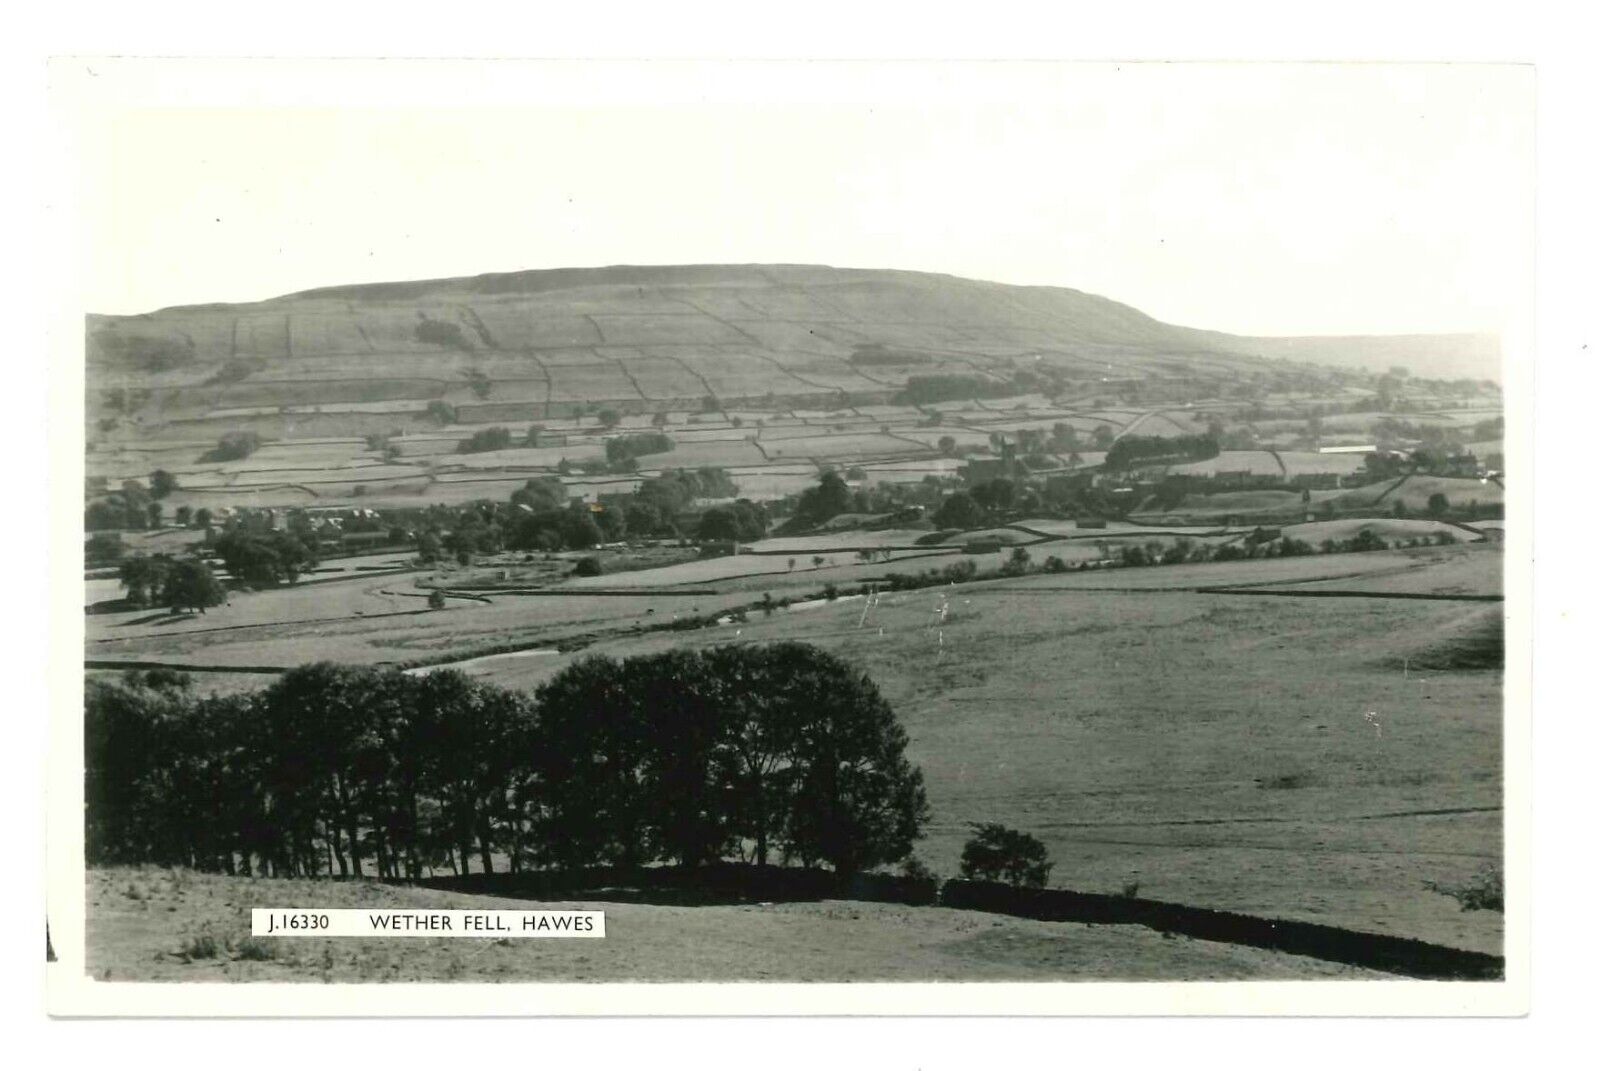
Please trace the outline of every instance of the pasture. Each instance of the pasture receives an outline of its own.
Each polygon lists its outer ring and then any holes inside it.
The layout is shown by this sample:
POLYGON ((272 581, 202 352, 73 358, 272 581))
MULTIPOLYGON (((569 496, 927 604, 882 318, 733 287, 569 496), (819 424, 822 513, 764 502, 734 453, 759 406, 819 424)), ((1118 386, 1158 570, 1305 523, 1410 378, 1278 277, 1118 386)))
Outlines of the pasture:
MULTIPOLYGON (((1183 590, 1216 583, 1304 582, 1341 569, 1364 571, 1377 595, 1402 575, 1424 588, 1432 571, 1494 573, 1498 552, 1479 548, 1128 570, 1102 575, 1043 576, 881 595, 868 608, 860 598, 750 620, 739 627, 736 643, 798 638, 833 649, 860 664, 884 689, 910 734, 909 755, 925 769, 934 818, 917 853, 937 871, 952 874, 969 822, 1000 821, 1039 835, 1056 861, 1053 884, 1110 893, 1133 881, 1150 897, 1415 937, 1482 951, 1499 951, 1500 915, 1467 911, 1423 883, 1457 884, 1500 859, 1500 673, 1491 670, 1406 672, 1396 660, 1482 618, 1482 605, 1368 598, 1302 600, 1183 590)), ((696 633, 617 638, 584 651, 614 655, 735 639, 727 627, 696 633)), ((530 688, 568 662, 564 656, 485 667, 485 677, 530 688)))
POLYGON ((143 981, 412 983, 416 982, 869 981, 1221 980, 1379 978, 1384 975, 1300 956, 1163 935, 1142 927, 1040 922, 970 911, 850 901, 794 902, 683 907, 633 903, 542 903, 365 882, 334 883, 234 877, 148 868, 103 868, 88 872, 88 970, 96 980, 143 981), (601 941, 416 938, 400 941, 302 937, 249 940, 252 905, 301 904, 385 909, 580 909, 605 911, 607 936, 601 941), (196 957, 208 936, 215 953, 196 957))

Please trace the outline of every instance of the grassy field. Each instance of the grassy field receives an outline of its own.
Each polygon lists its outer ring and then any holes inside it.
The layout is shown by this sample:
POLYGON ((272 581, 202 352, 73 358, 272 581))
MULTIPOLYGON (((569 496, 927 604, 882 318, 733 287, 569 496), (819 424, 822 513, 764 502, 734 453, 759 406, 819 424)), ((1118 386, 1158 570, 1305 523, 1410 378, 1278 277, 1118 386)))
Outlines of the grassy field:
POLYGON ((237 878, 146 868, 110 868, 88 872, 88 971, 95 979, 116 981, 339 982, 893 981, 1358 979, 1384 975, 1304 957, 1158 934, 1142 927, 1046 923, 969 911, 846 901, 683 907, 601 902, 542 904, 364 882, 339 883, 237 878), (255 906, 524 909, 534 906, 605 911, 607 936, 601 940, 249 938, 249 910, 255 906))
MULTIPOLYGON (((1341 572, 1403 570, 1418 583, 1436 569, 1498 574, 1495 548, 1473 547, 1135 570, 1024 579, 884 595, 869 608, 859 599, 751 620, 737 630, 622 638, 589 649, 618 656, 681 644, 801 639, 829 647, 859 663, 881 685, 910 732, 910 753, 926 772, 934 819, 917 853, 938 871, 952 873, 970 822, 1003 821, 1041 836, 1058 862, 1052 882, 1089 891, 1114 891, 1133 880, 1151 897, 1416 937, 1489 952, 1500 948, 1500 915, 1463 911, 1424 882, 1459 883, 1499 860, 1501 675, 1492 669, 1407 675, 1398 660, 1482 619, 1482 605, 1369 598, 1303 600, 1186 591, 1202 584, 1305 580, 1341 572)), ((568 663, 563 656, 484 666, 484 677, 530 688, 568 663)))

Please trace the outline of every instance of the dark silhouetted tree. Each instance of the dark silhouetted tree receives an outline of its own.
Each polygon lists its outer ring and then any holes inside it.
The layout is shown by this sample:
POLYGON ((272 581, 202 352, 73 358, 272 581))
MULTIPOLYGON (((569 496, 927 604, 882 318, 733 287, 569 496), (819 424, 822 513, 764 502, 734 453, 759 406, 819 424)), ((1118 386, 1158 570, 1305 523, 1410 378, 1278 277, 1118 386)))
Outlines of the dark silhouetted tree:
POLYGON ((967 880, 1004 881, 1016 886, 1040 887, 1044 885, 1053 866, 1044 845, 1033 836, 995 823, 973 824, 973 835, 964 845, 961 857, 960 875, 967 880))

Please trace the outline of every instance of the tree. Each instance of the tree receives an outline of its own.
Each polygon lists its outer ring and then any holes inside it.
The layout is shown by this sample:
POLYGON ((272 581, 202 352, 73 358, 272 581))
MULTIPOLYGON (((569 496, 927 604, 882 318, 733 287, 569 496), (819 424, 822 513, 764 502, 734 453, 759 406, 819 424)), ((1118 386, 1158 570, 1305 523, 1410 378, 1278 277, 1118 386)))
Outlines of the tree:
POLYGON ((205 562, 198 559, 181 559, 171 563, 162 578, 161 602, 171 607, 174 613, 186 610, 198 610, 202 615, 208 607, 222 604, 226 598, 226 593, 205 562))
POLYGON ((972 824, 973 835, 963 847, 959 872, 964 879, 983 881, 1006 881, 1014 886, 1043 887, 1053 866, 1043 843, 1031 835, 994 823, 972 824))
POLYGON ((1019 546, 1014 548, 1002 568, 1004 574, 1010 576, 1017 576, 1026 574, 1031 564, 1031 556, 1027 549, 1019 546))
POLYGON ((1103 424, 1096 427, 1090 435, 1094 446, 1097 450, 1108 451, 1115 441, 1116 435, 1109 426, 1103 424))
POLYGON ((696 537, 701 540, 749 542, 761 539, 766 533, 766 515, 760 506, 748 500, 743 499, 726 506, 712 507, 703 513, 696 531, 696 537))
POLYGON ((430 610, 441 610, 445 608, 447 600, 445 595, 442 589, 434 588, 427 597, 427 604, 430 610))
POLYGON ((220 436, 217 446, 200 457, 202 462, 224 462, 243 459, 249 456, 259 447, 260 441, 259 436, 254 431, 231 431, 220 436))
POLYGON ((213 517, 212 511, 205 507, 201 507, 195 511, 193 518, 195 525, 203 529, 210 529, 212 525, 213 517))
POLYGON ((586 556, 576 561, 572 575, 582 577, 602 576, 603 568, 598 558, 591 556, 586 556))
POLYGON ((667 426, 668 422, 668 417, 666 411, 657 411, 652 418, 652 427, 661 428, 667 426))
POLYGON ((823 523, 842 513, 849 512, 852 502, 852 495, 847 483, 838 473, 830 470, 822 474, 817 485, 802 492, 796 508, 795 520, 802 525, 816 526, 823 523))
POLYGON ((612 428, 617 426, 621 422, 621 417, 617 410, 610 408, 603 408, 597 414, 597 419, 601 426, 607 428, 612 428))
POLYGON ((607 459, 614 466, 648 454, 664 453, 672 450, 675 444, 671 438, 658 431, 651 431, 614 436, 607 439, 605 447, 607 459))
POLYGON ((295 582, 301 573, 316 564, 316 556, 299 538, 284 532, 253 533, 240 529, 230 529, 217 540, 215 546, 230 576, 241 583, 255 588, 276 586, 284 582, 295 582))
POLYGON ((513 505, 525 505, 536 511, 552 510, 566 506, 568 496, 565 486, 558 477, 550 476, 529 478, 523 486, 512 493, 510 500, 513 505))
POLYGON ((943 501, 933 517, 934 523, 942 528, 956 528, 965 529, 979 527, 986 518, 986 513, 970 494, 963 492, 956 492, 943 501))
POLYGON ((906 857, 929 815, 921 771, 905 759, 906 733, 872 680, 837 657, 811 645, 790 642, 768 646, 763 655, 774 663, 769 672, 788 708, 784 716, 793 720, 792 793, 784 835, 787 849, 805 861, 824 861, 843 873, 853 873, 906 857))
POLYGON ((125 599, 131 605, 138 607, 150 605, 159 593, 170 561, 163 557, 151 557, 139 555, 122 559, 119 568, 119 579, 125 590, 125 599))
POLYGON ((1450 510, 1450 503, 1446 494, 1442 492, 1435 492, 1428 497, 1427 508, 1430 515, 1434 517, 1441 517, 1450 510))
POLYGON ((1016 498, 1016 485, 1009 479, 997 478, 975 485, 970 492, 973 501, 985 509, 1000 510, 1008 510, 1016 498))
POLYGON ((957 441, 953 436, 945 435, 938 439, 938 448, 942 455, 948 457, 955 455, 957 447, 957 441))
POLYGON ((544 811, 536 818, 536 831, 548 862, 571 869, 608 862, 631 866, 645 863, 648 819, 655 808, 644 787, 645 733, 641 698, 630 692, 638 687, 638 674, 625 675, 615 659, 592 656, 569 665, 537 690, 535 700, 539 715, 539 746, 533 758, 547 794, 544 811))
POLYGON ((492 381, 488 375, 478 368, 473 368, 461 373, 467 379, 470 388, 475 396, 480 400, 485 400, 490 396, 492 389, 492 381))
POLYGON ((509 429, 501 425, 475 431, 468 439, 458 442, 456 452, 465 454, 504 450, 512 447, 512 437, 509 429))
POLYGON ((146 510, 148 517, 149 528, 160 528, 162 523, 163 507, 159 502, 152 501, 148 503, 146 510))
POLYGON ((157 469, 149 477, 150 496, 159 499, 165 497, 178 488, 177 480, 165 470, 157 469))
POLYGON ((120 534, 102 531, 91 534, 85 544, 85 552, 86 560, 91 563, 107 563, 119 561, 123 554, 123 546, 120 534))
POLYGON ((418 534, 417 541, 418 558, 425 564, 430 564, 438 561, 441 551, 440 539, 433 530, 426 530, 418 534))

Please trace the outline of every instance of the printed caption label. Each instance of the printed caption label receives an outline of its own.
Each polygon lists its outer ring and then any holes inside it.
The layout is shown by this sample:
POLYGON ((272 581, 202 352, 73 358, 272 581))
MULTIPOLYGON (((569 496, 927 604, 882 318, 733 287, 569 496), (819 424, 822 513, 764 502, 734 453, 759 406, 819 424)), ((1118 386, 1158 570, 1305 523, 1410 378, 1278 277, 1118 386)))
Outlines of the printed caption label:
POLYGON ((539 938, 603 938, 606 932, 604 911, 493 910, 392 910, 376 909, 252 908, 252 936, 539 938))

